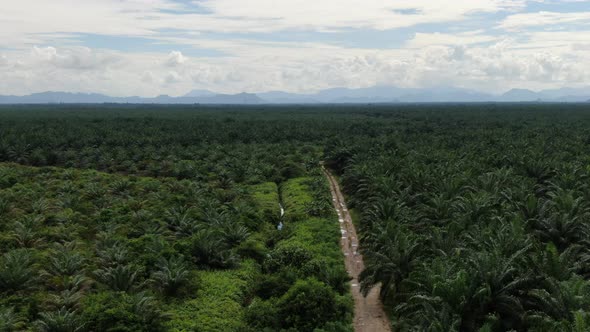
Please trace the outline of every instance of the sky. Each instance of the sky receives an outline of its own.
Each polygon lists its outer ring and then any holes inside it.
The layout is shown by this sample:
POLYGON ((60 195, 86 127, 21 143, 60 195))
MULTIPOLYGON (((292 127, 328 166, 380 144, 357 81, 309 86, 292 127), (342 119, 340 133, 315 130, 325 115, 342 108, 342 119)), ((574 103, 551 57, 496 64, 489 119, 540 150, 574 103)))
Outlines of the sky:
POLYGON ((221 93, 280 91, 307 93, 334 87, 356 88, 387 85, 402 87, 430 87, 453 86, 499 94, 512 88, 541 89, 588 86, 590 81, 590 0, 272 0, 3 0, 0 9, 0 95, 19 95, 47 91, 89 92, 120 96, 182 95, 194 89, 206 89, 221 93))

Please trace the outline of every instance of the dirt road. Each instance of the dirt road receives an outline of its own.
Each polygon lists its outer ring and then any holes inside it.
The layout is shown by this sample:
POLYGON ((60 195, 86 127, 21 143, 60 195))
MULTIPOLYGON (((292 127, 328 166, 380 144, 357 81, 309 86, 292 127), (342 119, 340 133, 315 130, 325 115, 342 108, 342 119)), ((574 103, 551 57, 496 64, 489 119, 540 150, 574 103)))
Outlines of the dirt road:
POLYGON ((323 170, 330 183, 334 206, 338 215, 342 235, 341 246, 345 259, 346 268, 351 278, 351 292, 353 296, 355 305, 354 314, 354 326, 355 332, 386 332, 391 331, 390 324, 388 318, 383 310, 379 295, 380 287, 374 287, 366 298, 360 291, 360 287, 358 277, 364 268, 363 259, 358 251, 358 241, 357 234, 338 183, 331 173, 326 169, 322 167, 323 170))

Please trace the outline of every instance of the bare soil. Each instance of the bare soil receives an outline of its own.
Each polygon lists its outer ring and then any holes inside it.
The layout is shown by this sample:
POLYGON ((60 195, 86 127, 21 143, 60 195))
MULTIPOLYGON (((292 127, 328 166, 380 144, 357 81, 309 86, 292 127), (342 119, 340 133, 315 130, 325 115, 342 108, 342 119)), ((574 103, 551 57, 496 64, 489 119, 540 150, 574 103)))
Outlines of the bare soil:
POLYGON ((334 206, 338 215, 342 235, 341 242, 342 251, 345 257, 345 263, 347 271, 352 279, 350 284, 355 306, 354 311, 354 326, 355 332, 386 332, 391 331, 391 325, 388 318, 383 309, 379 296, 380 286, 375 286, 365 298, 360 291, 359 275, 364 269, 363 257, 358 251, 359 244, 356 230, 346 204, 338 183, 332 174, 326 169, 322 167, 324 172, 330 183, 334 206))

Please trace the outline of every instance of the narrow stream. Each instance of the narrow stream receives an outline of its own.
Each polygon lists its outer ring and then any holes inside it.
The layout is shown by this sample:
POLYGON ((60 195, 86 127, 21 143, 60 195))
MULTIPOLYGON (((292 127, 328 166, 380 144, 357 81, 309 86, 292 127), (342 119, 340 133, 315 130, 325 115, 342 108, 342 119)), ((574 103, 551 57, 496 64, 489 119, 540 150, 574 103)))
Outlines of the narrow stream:
POLYGON ((278 193, 278 197, 279 201, 278 204, 280 209, 280 213, 279 224, 278 223, 277 228, 280 232, 282 230, 284 226, 283 222, 283 218, 285 214, 285 210, 283 205, 282 202, 283 202, 282 197, 282 186, 278 184, 277 187, 278 193))
POLYGON ((277 224, 277 228, 280 232, 283 229, 284 225, 282 221, 285 211, 283 206, 282 203, 279 202, 280 214, 280 221, 278 225, 277 224))

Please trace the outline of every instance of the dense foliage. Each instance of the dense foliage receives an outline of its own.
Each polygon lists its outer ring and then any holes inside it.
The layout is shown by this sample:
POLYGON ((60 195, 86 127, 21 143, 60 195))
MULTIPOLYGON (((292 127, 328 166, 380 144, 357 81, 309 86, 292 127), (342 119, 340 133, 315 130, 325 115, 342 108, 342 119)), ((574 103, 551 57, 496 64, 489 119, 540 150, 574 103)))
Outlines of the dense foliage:
MULTIPOLYGON (((587 331, 590 327, 590 193, 590 116, 584 106, 521 106, 525 111, 513 106, 507 110, 483 112, 476 107, 468 111, 438 112, 425 111, 410 115, 414 124, 382 137, 354 139, 345 147, 330 144, 326 151, 330 164, 342 172, 342 180, 353 204, 360 214, 361 241, 367 267, 361 276, 363 291, 368 292, 375 284, 381 284, 381 297, 392 315, 396 330, 457 331, 587 331)), ((393 113, 386 116, 396 117, 400 115, 393 113)))
POLYGON ((381 283, 381 297, 397 331, 587 331, 590 327, 590 118, 587 105, 447 105, 283 107, 192 107, 80 106, 8 107, 0 110, 0 301, 0 330, 35 330, 314 331, 350 331, 351 300, 338 242, 340 237, 325 181, 317 169, 321 159, 339 175, 360 231, 366 269, 361 276, 363 292, 381 283), (280 216, 279 202, 285 207, 285 216, 280 216))
POLYGON ((289 331, 350 331, 352 305, 346 285, 348 281, 339 249, 338 222, 332 213, 327 186, 316 166, 320 156, 320 146, 287 139, 275 133, 275 124, 247 120, 235 121, 229 113, 198 113, 133 110, 68 111, 27 109, 5 111, 0 117, 1 157, 4 163, 0 163, 0 331, 289 331), (285 206, 285 215, 281 216, 280 203, 285 206), (308 299, 309 291, 318 295, 308 299), (23 166, 5 161, 35 166, 23 166))

